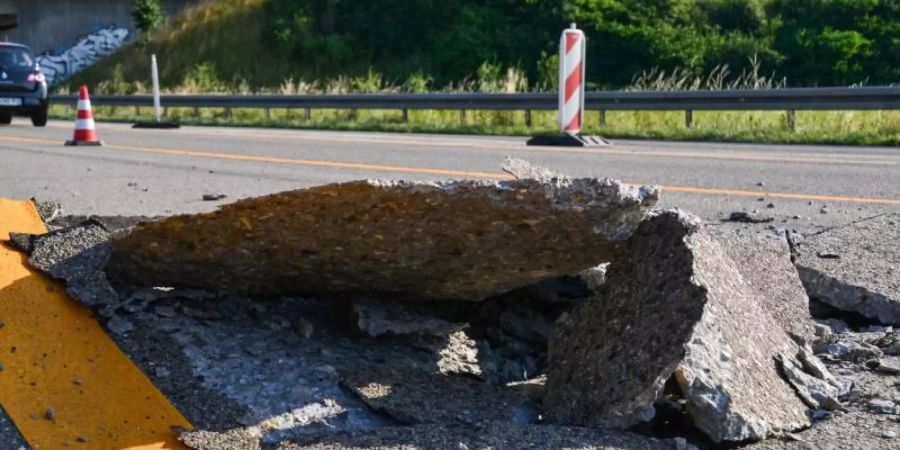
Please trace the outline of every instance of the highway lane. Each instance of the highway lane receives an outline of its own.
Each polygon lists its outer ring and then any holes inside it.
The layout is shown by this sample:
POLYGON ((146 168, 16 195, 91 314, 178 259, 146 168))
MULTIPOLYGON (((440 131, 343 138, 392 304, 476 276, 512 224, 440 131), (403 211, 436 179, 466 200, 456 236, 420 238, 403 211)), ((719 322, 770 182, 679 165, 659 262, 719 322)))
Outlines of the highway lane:
POLYGON ((221 192, 233 199, 331 182, 367 178, 400 178, 420 180, 455 178, 504 178, 499 169, 505 156, 520 157, 572 176, 608 176, 635 183, 664 185, 663 206, 685 208, 713 220, 739 209, 777 217, 778 223, 799 229, 845 222, 854 218, 900 209, 900 150, 891 148, 680 143, 641 141, 614 141, 614 147, 595 149, 525 147, 523 138, 339 132, 198 127, 186 127, 180 130, 134 130, 123 124, 98 124, 100 136, 108 145, 104 147, 65 147, 61 144, 72 135, 71 122, 52 122, 46 129, 36 129, 18 118, 12 126, 0 128, 0 196, 22 198, 35 197, 61 202, 70 214, 130 214, 153 215, 209 210, 222 202, 202 202, 202 194, 221 192))

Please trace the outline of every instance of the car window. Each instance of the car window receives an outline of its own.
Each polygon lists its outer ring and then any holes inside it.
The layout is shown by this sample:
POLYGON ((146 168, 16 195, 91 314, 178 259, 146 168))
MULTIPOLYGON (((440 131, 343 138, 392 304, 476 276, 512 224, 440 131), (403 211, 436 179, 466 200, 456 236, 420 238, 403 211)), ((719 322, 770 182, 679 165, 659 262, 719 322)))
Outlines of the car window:
POLYGON ((34 61, 30 54, 27 50, 20 48, 12 48, 9 47, 5 48, 0 48, 0 66, 3 66, 7 68, 29 68, 34 66, 34 61))

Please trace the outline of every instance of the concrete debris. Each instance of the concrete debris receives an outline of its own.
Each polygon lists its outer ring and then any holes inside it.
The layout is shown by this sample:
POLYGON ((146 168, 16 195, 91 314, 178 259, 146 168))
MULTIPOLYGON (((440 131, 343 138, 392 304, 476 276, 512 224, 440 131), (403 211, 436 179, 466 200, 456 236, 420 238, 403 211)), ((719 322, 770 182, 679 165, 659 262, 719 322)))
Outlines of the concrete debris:
POLYGON ((260 436, 256 436, 246 430, 240 429, 223 432, 204 431, 206 430, 186 432, 180 435, 180 441, 190 448, 196 450, 262 450, 262 448, 260 436))
POLYGON ((202 200, 205 201, 218 201, 227 198, 227 195, 222 193, 211 193, 209 194, 205 194, 202 196, 202 200))
POLYGON ((227 205, 212 213, 178 216, 136 227, 130 234, 113 240, 113 254, 107 271, 114 280, 141 286, 192 287, 239 295, 342 293, 411 300, 480 300, 552 277, 576 273, 612 259, 660 195, 655 187, 633 188, 609 179, 557 179, 550 180, 411 182, 361 181, 327 185, 244 200, 227 205))
POLYGON ((644 222, 628 243, 625 256, 611 263, 601 297, 577 308, 559 327, 556 340, 551 343, 547 393, 544 403, 552 422, 607 427, 628 427, 654 417, 654 402, 660 397, 664 383, 674 373, 686 401, 686 408, 696 426, 716 442, 759 439, 809 426, 807 408, 781 376, 774 358, 794 359, 799 347, 766 311, 768 299, 762 298, 760 285, 777 282, 763 274, 743 273, 725 250, 729 244, 714 236, 697 218, 677 211, 665 211, 644 222))
POLYGON ((50 224, 63 215, 64 211, 62 207, 59 203, 51 201, 43 201, 33 198, 31 200, 42 220, 46 224, 50 224))
POLYGON ((126 320, 119 316, 113 316, 106 324, 107 329, 116 334, 120 335, 124 335, 134 330, 134 325, 130 322, 126 320))
POLYGON ((33 267, 46 273, 55 279, 65 281, 68 294, 83 303, 100 309, 102 313, 109 312, 111 308, 118 306, 119 298, 107 280, 103 269, 106 265, 110 254, 108 242, 110 234, 102 224, 91 219, 77 225, 49 232, 43 235, 32 236, 31 241, 33 249, 27 262, 33 267))
POLYGON ((373 337, 388 335, 426 334, 436 336, 446 336, 453 332, 466 328, 469 324, 459 323, 452 323, 416 309, 415 305, 387 300, 376 300, 369 297, 358 297, 353 300, 353 307, 358 319, 357 323, 359 330, 373 337))
POLYGON ((833 228, 806 237, 797 245, 795 260, 800 276, 809 295, 840 310, 855 312, 885 324, 900 325, 900 261, 900 254, 897 250, 897 243, 900 239, 900 214, 885 214, 833 228), (840 258, 822 258, 821 254, 838 254, 840 258))
POLYGON ((472 375, 481 378, 485 375, 479 360, 479 354, 476 341, 470 338, 465 332, 460 330, 452 333, 447 337, 445 345, 438 352, 439 358, 437 362, 437 367, 440 373, 447 375, 472 375))
POLYGON ((845 361, 857 363, 862 363, 869 360, 880 358, 883 354, 882 350, 878 347, 865 341, 858 333, 843 333, 841 334, 834 334, 817 340, 813 345, 816 354, 824 358, 836 361, 845 361))
MULTIPOLYGON (((674 439, 657 439, 627 432, 546 425, 517 425, 501 422, 468 425, 460 424, 426 424, 408 427, 386 427, 365 432, 317 434, 299 437, 288 443, 282 443, 277 450, 325 450, 430 449, 465 450, 487 449, 502 450, 543 449, 620 450, 696 450, 696 446, 674 439)), ((219 450, 200 448, 196 450, 219 450)))
POLYGON ((361 366, 356 370, 348 368, 342 371, 341 382, 371 408, 386 414, 396 421, 407 424, 434 423, 458 423, 471 424, 489 421, 500 421, 521 424, 536 422, 537 414, 527 398, 519 392, 473 380, 469 378, 431 374, 417 369, 385 365, 387 366, 361 366))
POLYGON ((777 355, 776 358, 779 363, 781 368, 787 379, 795 389, 800 398, 812 409, 838 410, 842 407, 839 398, 839 387, 806 373, 800 365, 794 359, 786 358, 782 355, 777 355))
POLYGON ((871 411, 880 414, 900 414, 900 409, 893 401, 886 399, 873 399, 868 402, 868 406, 871 411))
POLYGON ((721 220, 724 222, 728 222, 749 223, 754 224, 765 223, 769 223, 774 221, 774 217, 765 216, 761 217, 754 214, 743 211, 737 211, 731 213, 728 218, 721 220))
POLYGON ((517 179, 528 179, 539 180, 549 182, 554 179, 562 179, 567 177, 543 167, 534 165, 527 161, 519 158, 506 157, 503 165, 502 170, 517 179))
POLYGON ((33 238, 36 236, 34 235, 23 233, 17 233, 13 232, 9 234, 9 243, 17 250, 28 255, 30 255, 33 251, 33 238))

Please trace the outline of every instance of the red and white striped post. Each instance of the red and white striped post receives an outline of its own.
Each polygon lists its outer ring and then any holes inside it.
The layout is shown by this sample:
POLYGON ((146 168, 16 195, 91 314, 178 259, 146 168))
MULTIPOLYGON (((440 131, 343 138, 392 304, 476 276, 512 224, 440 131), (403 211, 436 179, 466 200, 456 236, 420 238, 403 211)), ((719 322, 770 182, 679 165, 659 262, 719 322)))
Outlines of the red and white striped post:
POLYGON ((584 113, 584 92, 586 41, 584 33, 573 23, 570 28, 563 31, 560 41, 560 60, 559 121, 560 130, 564 133, 572 135, 578 134, 582 128, 584 113))
POLYGON ((584 122, 586 38, 583 32, 572 23, 569 28, 564 30, 560 39, 559 76, 558 122, 561 133, 552 135, 537 135, 527 141, 527 145, 538 146, 571 146, 584 147, 607 146, 612 145, 600 136, 580 135, 584 122))

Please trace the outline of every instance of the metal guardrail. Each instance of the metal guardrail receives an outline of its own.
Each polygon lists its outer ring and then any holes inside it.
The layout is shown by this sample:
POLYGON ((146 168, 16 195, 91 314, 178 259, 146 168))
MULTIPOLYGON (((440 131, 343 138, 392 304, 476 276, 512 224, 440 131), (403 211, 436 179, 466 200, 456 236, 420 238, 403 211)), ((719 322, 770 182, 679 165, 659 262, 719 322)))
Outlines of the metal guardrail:
MULTIPOLYGON (((750 90, 684 91, 606 91, 586 93, 585 109, 600 111, 600 125, 606 125, 606 111, 622 110, 641 111, 684 111, 685 127, 693 128, 693 111, 742 110, 783 110, 787 112, 787 125, 793 131, 797 126, 796 110, 900 110, 900 87, 862 87, 858 88, 797 88, 750 90)), ((446 93, 420 94, 386 93, 388 94, 304 95, 179 95, 175 94, 161 95, 162 104, 166 110, 170 107, 207 108, 224 108, 229 116, 233 108, 265 109, 267 118, 272 108, 304 109, 306 119, 310 120, 313 109, 348 109, 354 112, 359 109, 390 110, 403 110, 403 120, 408 122, 408 110, 459 110, 461 123, 466 123, 466 110, 486 110, 525 111, 525 124, 531 127, 531 112, 537 110, 555 110, 559 107, 557 93, 527 93, 505 94, 475 93, 446 93)), ((149 95, 95 95, 91 101, 98 106, 131 106, 137 108, 153 106, 153 97, 149 95)), ((74 105, 78 98, 73 95, 52 97, 54 102, 74 105)))
MULTIPOLYGON (((900 110, 900 87, 861 87, 857 88, 799 88, 751 90, 689 91, 613 91, 591 92, 586 93, 585 108, 589 110, 854 110, 900 110)), ((321 109, 452 110, 557 110, 557 93, 492 94, 478 93, 390 94, 305 95, 186 95, 168 94, 162 96, 162 104, 167 107, 214 108, 288 108, 321 109)), ((92 99, 93 104, 101 106, 153 106, 152 95, 94 95, 92 99)), ((53 102, 75 104, 77 99, 75 95, 54 96, 53 102)))

